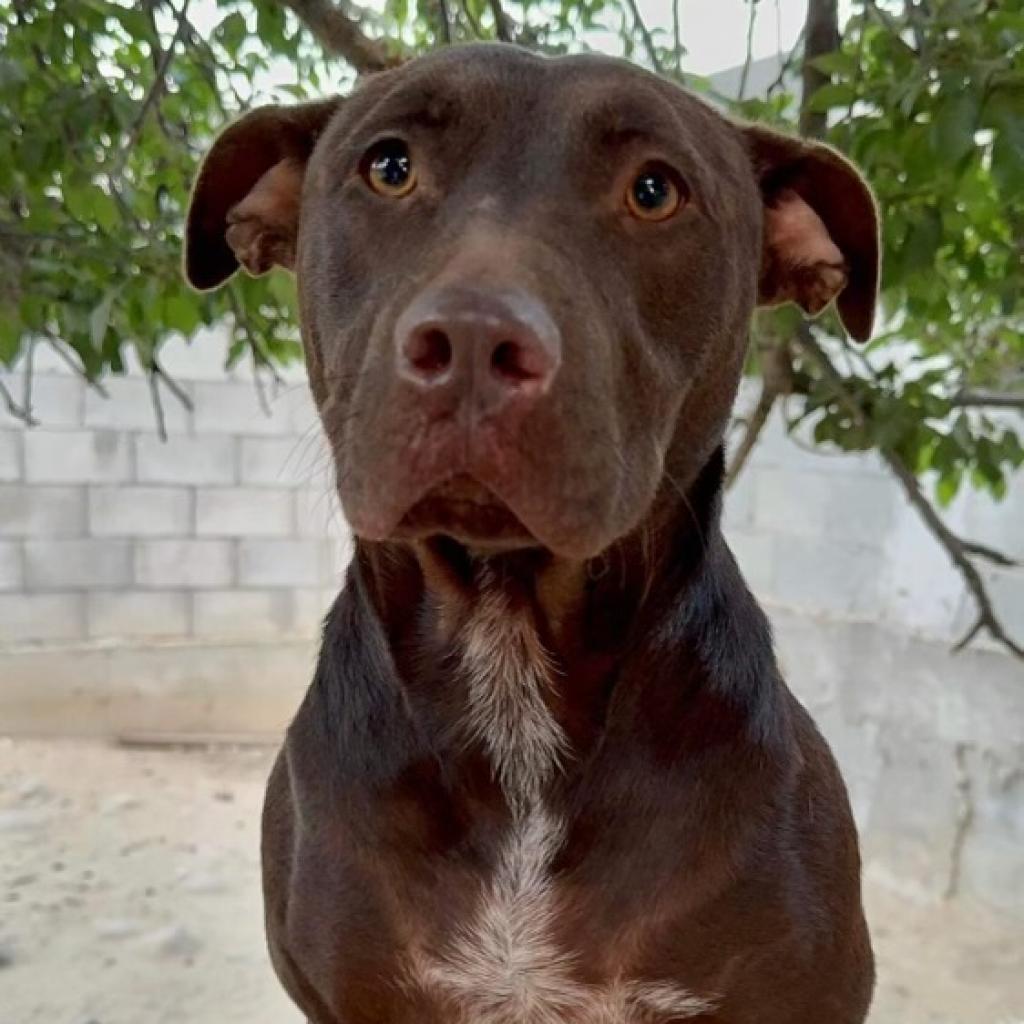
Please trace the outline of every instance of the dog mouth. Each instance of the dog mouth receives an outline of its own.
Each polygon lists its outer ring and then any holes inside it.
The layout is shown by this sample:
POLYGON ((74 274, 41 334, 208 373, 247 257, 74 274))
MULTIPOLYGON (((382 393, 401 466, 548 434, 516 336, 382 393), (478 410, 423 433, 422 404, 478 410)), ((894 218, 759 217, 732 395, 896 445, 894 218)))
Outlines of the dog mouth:
POLYGON ((413 504, 401 519, 394 533, 395 538, 418 539, 434 536, 447 536, 470 548, 492 551, 538 546, 538 540, 496 494, 469 473, 456 473, 434 486, 413 504))

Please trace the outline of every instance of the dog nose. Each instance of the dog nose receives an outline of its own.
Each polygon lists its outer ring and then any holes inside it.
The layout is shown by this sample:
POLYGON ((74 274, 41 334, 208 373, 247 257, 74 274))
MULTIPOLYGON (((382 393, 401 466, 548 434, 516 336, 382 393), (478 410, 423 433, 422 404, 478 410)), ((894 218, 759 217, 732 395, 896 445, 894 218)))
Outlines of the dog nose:
POLYGON ((490 412, 506 404, 537 398, 548 390, 561 362, 561 344, 558 330, 541 303, 523 290, 490 291, 481 289, 449 286, 429 289, 416 298, 398 320, 395 332, 399 376, 421 392, 455 395, 462 399, 471 395, 480 408, 490 412))

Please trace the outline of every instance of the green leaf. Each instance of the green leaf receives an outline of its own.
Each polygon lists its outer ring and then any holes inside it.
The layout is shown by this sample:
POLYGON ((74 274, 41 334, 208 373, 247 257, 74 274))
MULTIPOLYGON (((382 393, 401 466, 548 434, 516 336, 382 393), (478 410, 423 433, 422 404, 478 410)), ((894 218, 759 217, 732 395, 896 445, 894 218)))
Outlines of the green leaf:
POLYGON ((92 311, 89 318, 89 332, 93 347, 97 350, 101 347, 106 335, 109 325, 113 306, 119 290, 115 288, 108 291, 100 302, 92 311))
POLYGON ((807 105, 812 112, 824 113, 836 107, 848 107, 857 100, 857 91, 854 86, 846 83, 831 83, 823 86, 814 93, 807 105))
POLYGON ((223 19, 214 31, 214 35, 223 46, 232 54, 236 54, 247 37, 248 29, 245 18, 241 13, 236 11, 223 19))
POLYGON ((9 366, 13 365, 19 353, 22 340, 21 324, 16 318, 9 316, 0 317, 0 363, 9 366))
POLYGON ((856 75, 858 64, 855 54, 841 50, 815 57, 810 63, 817 69, 829 75, 835 75, 846 78, 851 78, 856 75))
POLYGON ((961 480, 961 474, 957 472, 952 472, 941 475, 936 486, 936 496, 939 503, 942 507, 948 507, 954 499, 959 491, 961 480))
POLYGON ((975 148, 974 134, 978 126, 980 107, 979 99, 971 89, 963 89, 957 92, 945 95, 933 115, 930 139, 933 151, 939 159, 955 164, 975 148))

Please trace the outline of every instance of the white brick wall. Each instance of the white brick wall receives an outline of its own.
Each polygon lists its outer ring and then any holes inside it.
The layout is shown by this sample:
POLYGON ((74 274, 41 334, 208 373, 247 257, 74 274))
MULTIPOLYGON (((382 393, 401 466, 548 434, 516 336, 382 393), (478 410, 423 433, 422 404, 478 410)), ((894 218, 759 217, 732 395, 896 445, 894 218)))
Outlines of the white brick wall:
POLYGON ((64 641, 81 639, 84 635, 84 594, 61 593, 47 594, 19 593, 15 594, 0 594, 0 645, 29 642, 64 641))
POLYGON ((25 578, 28 589, 36 591, 61 590, 101 590, 123 588, 132 583, 132 545, 129 541, 87 539, 77 540, 47 539, 29 540, 24 544, 25 578))
MULTIPOLYGON (((164 390, 161 395, 169 441, 159 439, 149 386, 139 375, 108 380, 109 401, 58 366, 38 367, 33 386, 33 410, 41 425, 27 430, 5 411, 0 412, 0 646, 88 641, 143 643, 148 639, 202 640, 313 636, 338 586, 339 568, 349 550, 346 527, 336 516, 323 447, 311 426, 315 421, 304 380, 294 379, 264 410, 251 379, 218 371, 215 360, 194 379, 178 379, 194 403, 191 411, 164 390)), ((22 380, 6 373, 3 381, 20 395, 22 380)))
POLYGON ((86 608, 88 636, 97 639, 154 637, 184 637, 190 634, 191 620, 190 595, 184 591, 151 592, 134 590, 124 590, 116 592, 95 592, 89 594, 86 608))
POLYGON ((21 473, 21 434, 12 430, 0 430, 0 481, 14 481, 20 479, 21 473))
POLYGON ((88 517, 89 533, 96 537, 173 537, 190 535, 193 530, 193 491, 183 487, 140 486, 132 485, 92 487, 88 489, 88 517))
POLYGON ((135 451, 138 470, 137 479, 145 483, 176 484, 232 484, 236 478, 236 438, 229 436, 211 436, 193 437, 182 435, 172 435, 165 441, 155 435, 143 434, 135 437, 135 451))
POLYGON ((320 542, 311 540, 246 540, 239 542, 239 583, 244 586, 313 587, 329 581, 332 567, 328 548, 320 542))
POLYGON ((24 582, 24 577, 21 548, 18 544, 10 541, 0 540, 0 591, 18 591, 22 589, 24 582))
POLYGON ((198 536, 212 537, 231 536, 270 537, 288 537, 294 532, 293 492, 286 489, 243 487, 221 487, 217 488, 200 488, 196 495, 196 532, 198 536))
POLYGON ((23 483, 0 484, 0 521, 4 537, 74 537, 85 533, 86 518, 85 489, 81 487, 41 485, 31 485, 23 483))
POLYGON ((66 431, 28 430, 24 436, 25 479, 30 483, 101 483, 129 481, 131 477, 131 439, 128 434, 104 430, 70 430, 66 431))
POLYGON ((234 546, 230 540, 144 540, 136 544, 135 581, 140 587, 198 589, 231 586, 233 582, 234 546))

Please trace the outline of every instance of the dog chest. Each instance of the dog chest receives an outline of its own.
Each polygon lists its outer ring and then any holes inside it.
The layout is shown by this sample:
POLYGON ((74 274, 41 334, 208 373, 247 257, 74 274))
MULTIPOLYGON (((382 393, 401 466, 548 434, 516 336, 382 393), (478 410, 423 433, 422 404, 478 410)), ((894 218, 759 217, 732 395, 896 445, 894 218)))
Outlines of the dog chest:
POLYGON ((462 722, 465 740, 483 746, 512 811, 512 822, 489 878, 469 916, 455 925, 438 949, 418 948, 407 961, 409 982, 442 1003, 467 1024, 652 1024, 689 1019, 709 1011, 709 1001, 674 983, 617 976, 599 984, 582 981, 578 950, 563 938, 559 925, 566 898, 551 867, 565 839, 566 825, 543 799, 545 785, 571 755, 568 740, 544 698, 557 684, 556 672, 527 611, 512 608, 492 581, 482 578, 482 598, 461 635, 461 666, 467 685, 468 698, 462 722))

